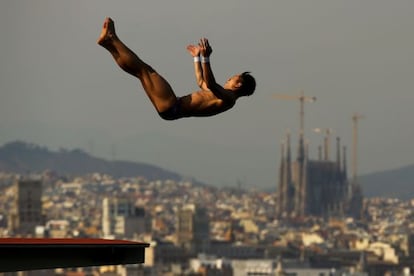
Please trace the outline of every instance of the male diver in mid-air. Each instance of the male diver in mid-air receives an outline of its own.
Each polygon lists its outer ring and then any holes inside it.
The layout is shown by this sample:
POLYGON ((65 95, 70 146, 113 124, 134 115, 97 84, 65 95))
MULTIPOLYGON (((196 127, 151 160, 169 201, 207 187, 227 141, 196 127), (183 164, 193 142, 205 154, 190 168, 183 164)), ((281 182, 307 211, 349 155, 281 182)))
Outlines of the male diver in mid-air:
POLYGON ((255 89, 256 85, 255 79, 247 72, 235 75, 228 79, 223 86, 216 83, 210 64, 209 60, 212 50, 208 40, 205 38, 200 39, 199 45, 188 45, 187 50, 193 56, 196 79, 201 90, 185 96, 177 97, 174 92, 169 83, 150 66, 143 61, 120 40, 116 34, 115 30, 114 21, 110 18, 106 18, 99 38, 96 42, 109 51, 119 66, 125 71, 140 80, 143 88, 160 116, 162 118, 166 120, 174 120, 186 117, 203 117, 212 116, 228 110, 233 107, 239 97, 252 95, 255 89))

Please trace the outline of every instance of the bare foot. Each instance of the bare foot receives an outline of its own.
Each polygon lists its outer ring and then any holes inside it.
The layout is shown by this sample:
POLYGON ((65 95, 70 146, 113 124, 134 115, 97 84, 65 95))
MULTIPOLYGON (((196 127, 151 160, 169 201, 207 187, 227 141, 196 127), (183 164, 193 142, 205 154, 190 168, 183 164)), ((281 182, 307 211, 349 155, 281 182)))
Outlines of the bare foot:
POLYGON ((111 18, 107 17, 104 22, 102 30, 100 35, 97 41, 98 44, 104 47, 109 45, 112 40, 116 38, 115 28, 114 26, 114 22, 111 18))

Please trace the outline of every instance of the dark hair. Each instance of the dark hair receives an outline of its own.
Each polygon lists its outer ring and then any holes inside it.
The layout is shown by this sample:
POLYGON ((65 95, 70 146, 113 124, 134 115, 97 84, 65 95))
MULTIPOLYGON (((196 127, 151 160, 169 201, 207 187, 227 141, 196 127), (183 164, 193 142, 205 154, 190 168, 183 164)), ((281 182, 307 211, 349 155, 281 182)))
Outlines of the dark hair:
POLYGON ((250 76, 250 72, 243 72, 241 75, 242 81, 242 85, 240 91, 240 95, 244 96, 248 96, 252 95, 255 90, 256 86, 256 82, 254 77, 251 74, 250 76))

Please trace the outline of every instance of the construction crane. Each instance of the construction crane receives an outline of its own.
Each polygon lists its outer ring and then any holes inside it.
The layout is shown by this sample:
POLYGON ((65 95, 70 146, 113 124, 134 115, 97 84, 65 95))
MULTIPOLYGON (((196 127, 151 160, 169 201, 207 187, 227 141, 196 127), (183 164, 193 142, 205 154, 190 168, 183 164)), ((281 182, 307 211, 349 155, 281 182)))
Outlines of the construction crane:
POLYGON ((353 183, 356 183, 357 177, 357 154, 358 148, 357 150, 358 144, 358 123, 360 119, 364 118, 364 116, 360 114, 356 113, 354 113, 352 117, 353 125, 353 148, 352 165, 353 171, 352 173, 353 183))
POLYGON ((304 134, 304 103, 307 102, 312 102, 316 101, 316 97, 309 97, 305 96, 303 90, 301 90, 299 95, 295 95, 277 94, 273 94, 273 97, 278 99, 287 100, 298 100, 300 103, 300 134, 302 138, 304 134))
POLYGON ((333 131, 332 128, 313 128, 312 130, 316 133, 320 133, 324 132, 325 133, 324 142, 324 160, 327 161, 329 160, 330 151, 331 135, 333 131))

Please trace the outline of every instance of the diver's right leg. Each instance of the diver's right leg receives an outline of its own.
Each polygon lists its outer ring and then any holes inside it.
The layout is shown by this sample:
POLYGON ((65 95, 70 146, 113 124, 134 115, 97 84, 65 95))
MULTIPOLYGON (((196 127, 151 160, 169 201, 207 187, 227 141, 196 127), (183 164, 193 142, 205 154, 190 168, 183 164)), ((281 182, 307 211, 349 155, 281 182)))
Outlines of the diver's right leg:
POLYGON ((123 70, 139 79, 146 93, 156 109, 159 113, 167 110, 174 105, 177 100, 176 96, 168 82, 161 76, 150 66, 144 62, 118 38, 115 32, 114 21, 110 18, 106 18, 102 30, 101 34, 97 41, 97 43, 109 51, 117 63, 123 70))

